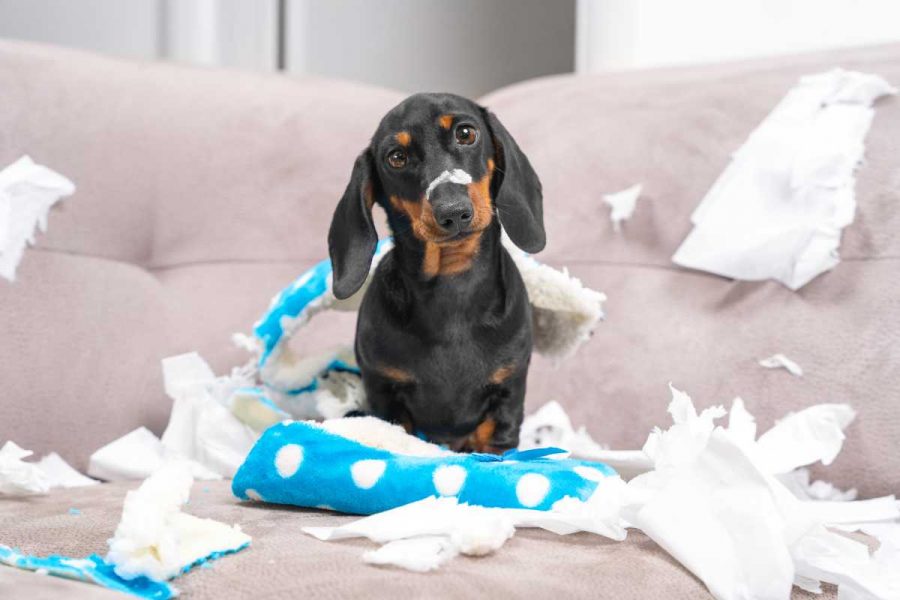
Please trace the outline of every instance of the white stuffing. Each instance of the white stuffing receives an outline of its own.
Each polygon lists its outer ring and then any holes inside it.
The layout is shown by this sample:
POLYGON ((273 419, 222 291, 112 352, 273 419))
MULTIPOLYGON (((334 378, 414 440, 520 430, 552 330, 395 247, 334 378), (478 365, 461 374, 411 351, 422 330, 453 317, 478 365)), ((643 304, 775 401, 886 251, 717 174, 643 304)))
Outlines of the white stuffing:
POLYGON ((590 338, 596 325, 604 317, 603 306, 607 296, 582 285, 580 280, 570 275, 566 269, 560 271, 540 263, 513 245, 504 232, 503 243, 515 262, 523 279, 532 308, 534 351, 543 355, 556 358, 564 358, 573 354, 582 343, 590 338))
POLYGON ((19 160, 0 171, 0 275, 10 281, 14 281, 17 268, 28 244, 34 244, 36 228, 46 233, 49 211, 61 198, 72 195, 75 190, 74 184, 62 175, 34 162, 29 156, 23 156, 19 160))
POLYGON ((371 416, 329 419, 317 424, 318 426, 332 433, 358 442, 365 445, 404 455, 426 457, 432 457, 452 454, 452 452, 408 434, 402 427, 371 416))
POLYGON ((614 232, 619 232, 623 222, 631 218, 643 188, 643 184, 636 184, 624 190, 614 193, 603 195, 603 202, 610 207, 610 218, 614 232))
POLYGON ((109 541, 109 551, 105 560, 114 565, 115 573, 126 579, 145 576, 157 581, 164 581, 179 575, 190 566, 214 554, 238 551, 252 540, 236 525, 232 527, 211 519, 203 519, 181 512, 182 506, 188 501, 193 480, 189 465, 180 461, 168 463, 143 482, 138 489, 128 492, 123 505, 122 517, 113 537, 109 541))

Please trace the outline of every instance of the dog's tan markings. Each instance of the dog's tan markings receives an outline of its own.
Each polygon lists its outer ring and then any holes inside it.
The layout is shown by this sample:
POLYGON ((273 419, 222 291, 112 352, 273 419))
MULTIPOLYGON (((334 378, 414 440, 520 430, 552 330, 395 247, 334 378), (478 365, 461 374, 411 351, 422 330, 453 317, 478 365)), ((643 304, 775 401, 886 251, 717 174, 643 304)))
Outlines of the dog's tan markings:
POLYGON ((499 385, 508 379, 515 371, 515 364, 509 364, 497 368, 490 376, 488 381, 492 384, 499 385))
POLYGON ((394 137, 397 143, 404 147, 408 147, 411 142, 411 137, 410 132, 402 131, 397 133, 394 137))
POLYGON ((468 445, 474 452, 489 452, 496 453, 491 444, 492 439, 496 428, 496 422, 488 416, 476 429, 469 438, 468 445))
POLYGON ((488 159, 486 174, 477 181, 467 185, 468 194, 473 206, 473 217, 471 226, 476 232, 464 239, 450 242, 436 242, 443 234, 434 217, 430 202, 424 198, 417 202, 394 196, 390 197, 391 205, 410 219, 412 231, 416 238, 424 243, 422 273, 427 277, 456 275, 469 269, 480 248, 482 231, 490 225, 493 217, 490 186, 494 168, 494 160, 488 159))
POLYGON ((440 116, 438 120, 440 125, 443 129, 448 130, 451 128, 453 121, 453 116, 449 114, 445 114, 440 116))
POLYGON ((424 247, 424 253, 422 267, 423 274, 428 278, 432 278, 439 274, 441 270, 442 249, 436 244, 432 242, 425 242, 424 247))
POLYGON ((416 380, 413 375, 407 371, 399 368, 388 366, 380 366, 377 371, 386 378, 398 383, 410 383, 416 380))
POLYGON ((480 232, 457 242, 443 246, 441 252, 440 268, 438 272, 441 275, 454 275, 465 271, 469 269, 475 256, 480 248, 480 242, 481 234, 480 232))

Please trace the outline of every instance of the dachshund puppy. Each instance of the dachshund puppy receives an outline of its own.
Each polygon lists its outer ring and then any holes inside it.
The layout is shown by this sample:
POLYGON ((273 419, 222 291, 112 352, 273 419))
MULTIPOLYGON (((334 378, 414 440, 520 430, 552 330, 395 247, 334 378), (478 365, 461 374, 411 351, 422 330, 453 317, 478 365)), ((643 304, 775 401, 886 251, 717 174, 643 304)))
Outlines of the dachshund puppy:
POLYGON ((532 345, 531 311, 524 283, 510 255, 501 244, 501 225, 515 245, 532 254, 545 247, 541 183, 525 155, 495 115, 471 101, 452 94, 417 94, 403 101, 383 118, 369 146, 356 160, 348 186, 335 211, 328 238, 335 296, 343 300, 358 290, 366 280, 377 240, 371 209, 376 203, 385 209, 396 246, 380 262, 360 305, 354 348, 372 413, 454 450, 496 452, 517 447, 532 345))

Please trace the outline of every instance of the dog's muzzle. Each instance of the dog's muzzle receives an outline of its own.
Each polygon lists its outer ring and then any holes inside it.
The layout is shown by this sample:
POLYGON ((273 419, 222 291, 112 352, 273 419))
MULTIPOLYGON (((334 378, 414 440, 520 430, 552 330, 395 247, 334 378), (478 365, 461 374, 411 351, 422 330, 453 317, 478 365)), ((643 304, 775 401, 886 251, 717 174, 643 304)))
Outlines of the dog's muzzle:
POLYGON ((465 186, 472 182, 471 176, 460 168, 452 171, 444 171, 430 183, 426 190, 425 197, 431 204, 435 221, 438 225, 449 237, 468 231, 470 225, 474 215, 473 207, 466 188, 461 191, 457 186, 441 185, 451 183, 465 186))

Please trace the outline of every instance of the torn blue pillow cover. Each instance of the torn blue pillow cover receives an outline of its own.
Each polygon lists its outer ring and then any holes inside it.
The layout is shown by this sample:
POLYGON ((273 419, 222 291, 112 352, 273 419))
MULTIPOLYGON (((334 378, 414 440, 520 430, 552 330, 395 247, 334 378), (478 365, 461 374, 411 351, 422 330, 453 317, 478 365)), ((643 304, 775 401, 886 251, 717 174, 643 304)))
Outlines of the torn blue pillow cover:
POLYGON ((401 428, 371 417, 352 417, 322 422, 288 421, 272 426, 262 435, 233 479, 232 490, 241 499, 325 509, 354 514, 374 514, 432 496, 452 496, 464 503, 488 507, 548 510, 559 500, 569 497, 584 501, 594 492, 600 479, 617 474, 613 469, 601 463, 556 457, 565 451, 556 448, 510 451, 503 455, 453 453, 409 435, 401 428))

